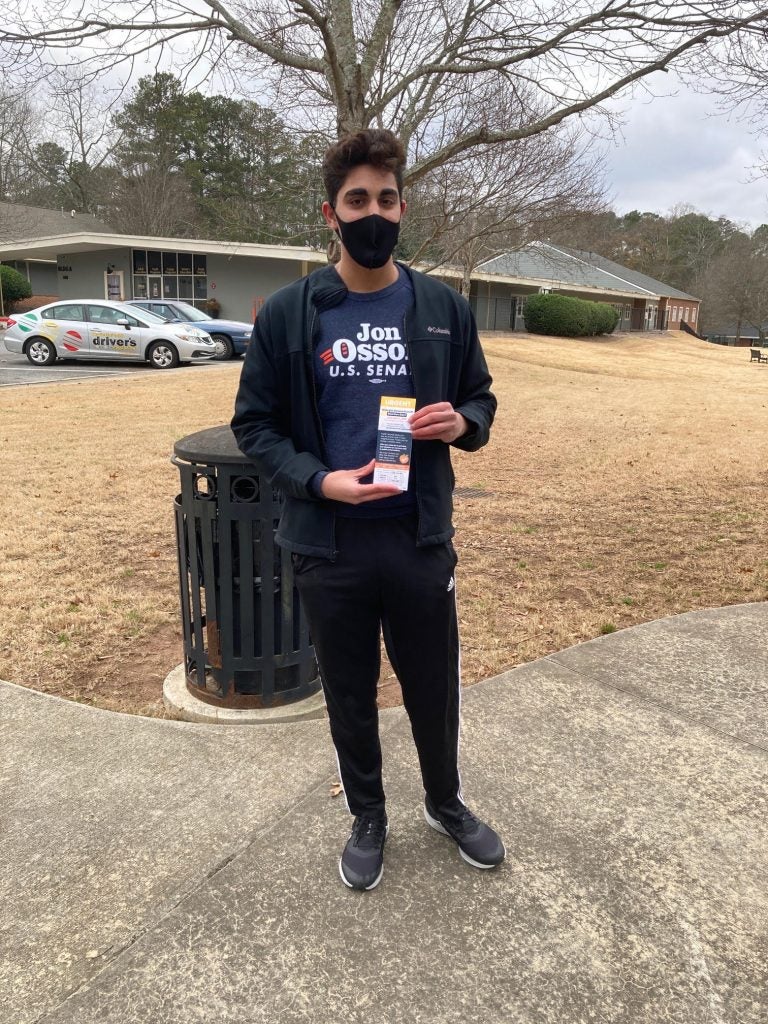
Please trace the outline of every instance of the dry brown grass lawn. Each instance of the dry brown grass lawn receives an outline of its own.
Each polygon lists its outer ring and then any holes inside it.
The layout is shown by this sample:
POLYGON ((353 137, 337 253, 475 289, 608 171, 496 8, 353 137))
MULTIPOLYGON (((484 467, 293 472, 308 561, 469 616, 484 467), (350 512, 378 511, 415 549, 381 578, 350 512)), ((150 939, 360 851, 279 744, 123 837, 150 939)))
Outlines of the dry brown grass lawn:
MULTIPOLYGON (((488 496, 456 500, 464 678, 467 684, 599 634, 677 612, 768 598, 768 368, 749 363, 747 350, 721 348, 676 334, 589 341, 494 335, 484 341, 500 402, 492 443, 479 453, 456 455, 457 487, 488 491, 488 496)), ((1 678, 106 708, 162 715, 161 680, 181 658, 172 502, 179 485, 169 457, 176 438, 228 420, 240 370, 234 363, 208 370, 11 389, 0 392, 5 521, 0 532, 2 644, 1 678)), ((398 690, 389 676, 382 685, 382 704, 395 702, 398 690)))

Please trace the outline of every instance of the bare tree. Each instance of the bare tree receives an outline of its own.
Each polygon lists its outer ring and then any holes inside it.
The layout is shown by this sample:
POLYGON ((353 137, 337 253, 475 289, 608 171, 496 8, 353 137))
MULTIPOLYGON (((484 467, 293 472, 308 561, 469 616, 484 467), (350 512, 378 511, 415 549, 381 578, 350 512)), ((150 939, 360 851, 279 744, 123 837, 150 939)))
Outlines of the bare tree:
POLYGON ((194 234, 195 218, 194 202, 186 180, 178 173, 170 173, 163 167, 135 164, 124 171, 117 182, 108 211, 109 222, 118 232, 165 237, 188 237, 194 234))
POLYGON ((768 8, 757 0, 665 0, 606 0, 599 4, 586 0, 321 0, 147 0, 139 6, 118 0, 23 0, 0 35, 14 65, 42 51, 93 47, 98 61, 130 60, 154 47, 191 45, 191 60, 228 68, 270 83, 282 110, 291 107, 306 121, 342 133, 371 125, 391 126, 407 141, 413 157, 409 181, 416 182, 447 161, 477 149, 532 137, 595 108, 603 101, 694 56, 716 52, 726 43, 749 50, 765 39, 768 8), (485 106, 477 119, 462 116, 472 105, 464 102, 469 91, 487 89, 520 97, 518 123, 499 123, 495 106, 485 106))
POLYGON ((534 238, 548 234, 553 223, 563 228, 576 213, 598 212, 605 207, 602 169, 598 158, 588 155, 588 148, 577 133, 552 130, 539 136, 491 147, 485 147, 447 162, 415 184, 410 191, 410 208, 405 235, 406 245, 411 238, 410 259, 425 262, 433 269, 446 263, 458 265, 462 271, 462 291, 468 294, 471 274, 479 264, 501 252, 517 248, 534 238))
POLYGON ((38 111, 28 95, 20 90, 12 90, 6 87, 0 87, 0 201, 18 201, 23 194, 28 173, 26 140, 34 130, 39 120, 38 111))
POLYGON ((108 161, 120 138, 120 132, 112 115, 122 97, 122 90, 107 91, 102 83, 97 86, 77 69, 59 69, 47 82, 52 113, 56 120, 58 131, 70 155, 69 171, 72 190, 79 198, 79 209, 95 213, 97 205, 103 200, 98 183, 99 173, 108 161))
POLYGON ((704 301, 702 314, 709 326, 722 326, 731 322, 735 323, 737 344, 746 323, 757 329, 761 340, 765 340, 768 329, 768 254, 763 250, 761 228, 750 237, 742 233, 734 235, 717 259, 711 264, 705 278, 704 301))

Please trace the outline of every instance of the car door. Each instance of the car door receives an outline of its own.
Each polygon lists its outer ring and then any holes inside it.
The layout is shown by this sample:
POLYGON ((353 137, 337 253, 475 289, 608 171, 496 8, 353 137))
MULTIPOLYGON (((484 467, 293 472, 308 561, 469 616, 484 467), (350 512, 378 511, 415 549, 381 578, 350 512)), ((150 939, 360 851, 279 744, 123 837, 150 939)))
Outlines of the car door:
POLYGON ((139 321, 126 311, 111 306, 89 303, 87 307, 88 321, 87 325, 90 355, 94 358, 124 361, 129 360, 137 360, 143 358, 143 336, 139 321), (116 322, 119 320, 129 320, 129 326, 116 322))
POLYGON ((40 312, 41 325, 52 332, 55 346, 59 357, 66 359, 88 358, 89 347, 85 308, 82 303, 59 303, 40 312))

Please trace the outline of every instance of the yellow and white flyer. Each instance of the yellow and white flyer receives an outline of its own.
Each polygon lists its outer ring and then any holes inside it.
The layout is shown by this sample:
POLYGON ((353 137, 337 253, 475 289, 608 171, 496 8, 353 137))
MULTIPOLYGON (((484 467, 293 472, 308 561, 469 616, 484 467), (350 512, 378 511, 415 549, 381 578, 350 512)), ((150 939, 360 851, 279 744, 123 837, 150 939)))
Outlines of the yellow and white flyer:
POLYGON ((376 456, 373 483, 394 484, 403 491, 407 490, 411 458, 412 438, 407 417, 415 411, 416 405, 415 398, 381 396, 380 402, 376 456))

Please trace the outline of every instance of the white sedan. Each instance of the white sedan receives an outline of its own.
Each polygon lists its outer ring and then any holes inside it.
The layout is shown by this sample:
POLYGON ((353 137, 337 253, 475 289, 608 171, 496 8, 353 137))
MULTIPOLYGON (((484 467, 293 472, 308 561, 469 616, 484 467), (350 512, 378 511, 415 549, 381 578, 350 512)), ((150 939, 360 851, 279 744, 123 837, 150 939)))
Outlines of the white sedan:
POLYGON ((216 346, 209 335, 190 324, 170 323, 148 311, 121 303, 104 300, 67 300, 57 302, 11 317, 3 338, 8 351, 26 355, 32 365, 46 366, 58 359, 102 359, 112 361, 147 361, 157 369, 175 368, 181 362, 208 360, 216 355, 216 346))

